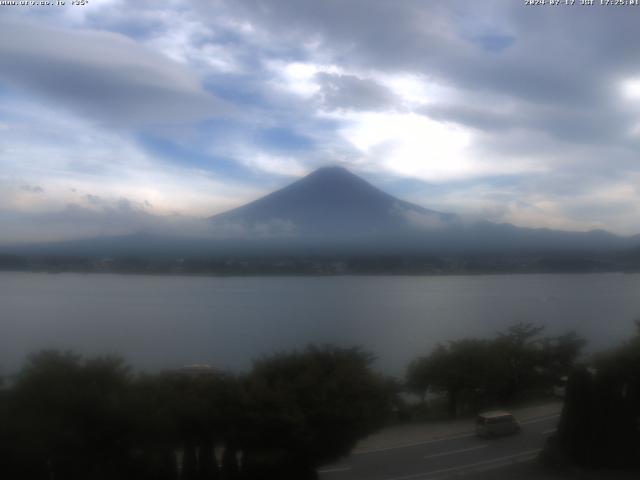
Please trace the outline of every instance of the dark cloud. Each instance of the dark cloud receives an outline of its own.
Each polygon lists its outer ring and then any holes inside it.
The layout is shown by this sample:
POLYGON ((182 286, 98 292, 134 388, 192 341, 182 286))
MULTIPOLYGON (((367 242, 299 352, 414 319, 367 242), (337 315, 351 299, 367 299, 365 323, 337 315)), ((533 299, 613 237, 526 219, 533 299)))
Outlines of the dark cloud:
POLYGON ((173 124, 204 119, 228 112, 229 107, 201 88, 197 77, 182 66, 118 34, 100 32, 63 30, 31 24, 2 21, 0 25, 0 82, 17 90, 36 95, 55 105, 71 109, 99 122, 119 127, 143 126, 157 124, 173 124))
POLYGON ((462 124, 474 128, 491 131, 496 131, 505 130, 519 126, 520 119, 516 119, 507 113, 492 111, 489 109, 468 105, 452 104, 438 104, 437 103, 418 108, 418 112, 423 114, 435 120, 462 124))
POLYGON ((560 140, 585 144, 589 144, 613 141, 627 143, 634 140, 629 139, 627 126, 633 123, 633 116, 626 112, 603 104, 598 107, 589 104, 583 107, 567 108, 560 105, 524 103, 500 105, 464 103, 451 103, 434 103, 417 109, 418 112, 435 120, 457 123, 483 131, 500 134, 512 129, 526 129, 540 131, 560 140))
MULTIPOLYGON (((383 0, 324 1, 304 0, 274 0, 267 3, 257 0, 226 2, 230 12, 292 42, 315 39, 322 58, 329 58, 338 64, 395 72, 412 72, 422 74, 445 84, 475 91, 485 91, 526 102, 547 103, 581 109, 595 115, 610 98, 615 80, 635 72, 631 67, 640 60, 640 51, 634 46, 640 38, 636 17, 621 9, 604 11, 600 8, 526 9, 519 2, 499 1, 480 2, 448 1, 427 2, 416 0, 390 2, 383 0), (485 21, 495 26, 478 35, 477 29, 485 21)), ((205 11, 205 1, 199 5, 205 11)))
POLYGON ((481 47, 488 51, 500 53, 512 45, 515 41, 515 37, 506 35, 492 34, 485 34, 485 35, 478 36, 476 40, 481 47))

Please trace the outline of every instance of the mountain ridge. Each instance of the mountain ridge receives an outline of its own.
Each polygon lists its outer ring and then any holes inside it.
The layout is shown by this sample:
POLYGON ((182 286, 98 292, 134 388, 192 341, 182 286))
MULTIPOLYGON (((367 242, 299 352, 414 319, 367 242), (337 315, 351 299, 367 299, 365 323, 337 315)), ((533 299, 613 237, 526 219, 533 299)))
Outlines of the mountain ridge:
POLYGON ((247 204, 210 218, 213 223, 218 225, 228 222, 237 222, 242 224, 265 223, 272 221, 289 221, 295 226, 298 234, 326 235, 365 234, 379 233, 408 226, 412 219, 434 223, 452 221, 458 216, 428 209, 397 198, 372 185, 365 180, 342 167, 332 166, 319 168, 301 179, 247 204))
POLYGON ((566 231, 543 228, 523 228, 507 223, 494 223, 489 221, 467 222, 455 214, 431 210, 397 198, 385 192, 344 168, 335 166, 321 168, 286 186, 247 204, 202 220, 205 233, 194 235, 176 235, 144 232, 108 237, 101 237, 0 248, 0 253, 102 256, 148 255, 182 257, 230 256, 311 255, 461 255, 470 254, 509 255, 538 252, 571 254, 583 252, 596 253, 615 252, 639 247, 640 236, 624 237, 601 230, 586 232, 566 231))

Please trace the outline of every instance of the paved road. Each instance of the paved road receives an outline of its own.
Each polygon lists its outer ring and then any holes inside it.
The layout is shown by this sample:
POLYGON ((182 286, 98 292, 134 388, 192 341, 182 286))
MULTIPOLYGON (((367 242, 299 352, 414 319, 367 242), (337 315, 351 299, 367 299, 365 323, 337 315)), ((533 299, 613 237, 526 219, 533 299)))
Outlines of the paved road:
POLYGON ((469 432, 444 438, 415 443, 407 446, 386 448, 352 455, 340 463, 325 467, 319 470, 321 480, 432 480, 465 474, 472 474, 531 460, 536 457, 543 445, 545 440, 555 429, 559 416, 555 414, 522 421, 522 432, 515 435, 487 440, 476 437, 471 431, 471 424, 469 432))

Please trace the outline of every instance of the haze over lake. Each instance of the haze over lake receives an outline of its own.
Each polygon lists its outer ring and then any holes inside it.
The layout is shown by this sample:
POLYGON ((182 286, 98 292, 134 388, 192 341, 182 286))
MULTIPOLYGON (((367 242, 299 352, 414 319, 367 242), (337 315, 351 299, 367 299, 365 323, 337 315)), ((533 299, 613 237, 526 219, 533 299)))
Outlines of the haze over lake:
POLYGON ((551 335, 574 329, 587 338, 589 350, 611 347, 633 333, 633 319, 640 317, 640 274, 447 276, 423 277, 402 276, 332 277, 211 277, 13 273, 0 273, 0 373, 15 372, 28 353, 44 348, 70 349, 85 354, 118 354, 140 369, 153 370, 202 362, 225 369, 241 370, 249 367, 253 358, 276 350, 303 347, 310 342, 361 346, 379 356, 375 366, 386 373, 401 374, 411 358, 429 351, 437 342, 469 336, 490 336, 519 320, 544 324, 551 335))

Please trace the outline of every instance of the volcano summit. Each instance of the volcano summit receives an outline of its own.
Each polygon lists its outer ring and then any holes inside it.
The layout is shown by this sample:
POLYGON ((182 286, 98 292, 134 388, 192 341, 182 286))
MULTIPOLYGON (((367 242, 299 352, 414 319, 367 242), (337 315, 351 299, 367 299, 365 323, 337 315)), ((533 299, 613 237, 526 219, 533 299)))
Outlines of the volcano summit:
POLYGON ((290 185, 243 206, 211 218, 214 225, 222 228, 237 224, 253 229, 259 226, 281 227, 290 233, 305 236, 339 238, 345 236, 351 237, 405 233, 418 229, 430 229, 450 226, 457 220, 455 215, 430 210, 396 198, 341 167, 323 167, 290 185))

